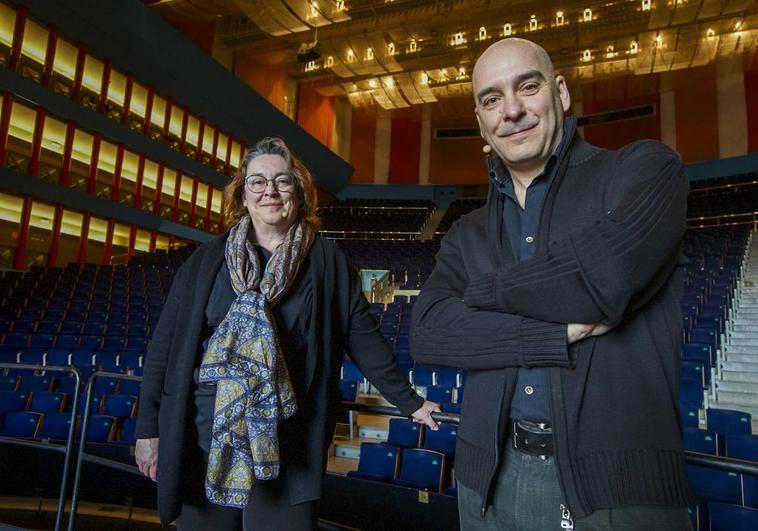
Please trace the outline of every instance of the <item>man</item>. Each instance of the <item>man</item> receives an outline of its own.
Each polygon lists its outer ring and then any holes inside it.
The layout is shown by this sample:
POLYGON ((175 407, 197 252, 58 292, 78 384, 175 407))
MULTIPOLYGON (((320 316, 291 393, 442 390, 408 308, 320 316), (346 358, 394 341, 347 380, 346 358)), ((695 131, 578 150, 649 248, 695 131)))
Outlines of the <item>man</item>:
POLYGON ((683 282, 681 242, 685 229, 687 183, 679 156, 658 142, 641 141, 612 152, 585 143, 576 130, 576 119, 563 117, 571 102, 565 78, 556 75, 546 51, 528 40, 509 38, 491 45, 478 60, 473 73, 475 111, 481 134, 493 152, 487 159, 491 184, 486 206, 460 219, 443 239, 434 272, 424 286, 415 305, 411 352, 419 363, 467 368, 468 376, 456 451, 461 529, 618 529, 674 530, 691 528, 685 507, 697 501, 687 479, 678 403, 681 322, 679 301, 683 282))

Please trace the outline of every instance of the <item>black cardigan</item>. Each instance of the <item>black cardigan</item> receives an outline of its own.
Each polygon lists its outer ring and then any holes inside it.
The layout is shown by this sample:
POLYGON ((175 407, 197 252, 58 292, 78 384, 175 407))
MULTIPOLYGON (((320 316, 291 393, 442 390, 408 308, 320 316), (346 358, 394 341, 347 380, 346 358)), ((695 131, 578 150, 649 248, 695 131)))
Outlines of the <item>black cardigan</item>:
MULTIPOLYGON (((287 428, 280 441, 283 455, 288 455, 287 469, 290 500, 293 504, 317 499, 321 496, 322 480, 341 398, 339 379, 343 353, 348 353, 362 371, 389 401, 398 406, 404 415, 409 415, 422 405, 423 399, 414 393, 398 366, 391 350, 379 332, 361 288, 360 280, 342 252, 333 242, 317 237, 309 253, 309 269, 313 284, 313 306, 304 310, 312 313, 305 367, 305 396, 297 396, 299 412, 286 422, 287 428)), ((188 413, 192 387, 192 376, 205 319, 205 308, 216 274, 224 259, 225 234, 199 247, 177 272, 146 357, 136 430, 137 438, 160 437, 158 471, 158 507, 160 519, 164 525, 174 520, 181 511, 182 473, 185 465, 188 425, 193 421, 188 413)))
POLYGON ((618 151, 606 151, 586 143, 571 129, 572 143, 549 190, 541 220, 537 251, 531 259, 513 263, 506 232, 501 230, 502 197, 491 184, 487 206, 461 218, 442 241, 435 268, 416 301, 411 341, 413 358, 422 363, 469 368, 456 454, 456 477, 482 495, 486 509, 499 461, 518 367, 547 367, 555 434, 555 454, 563 494, 573 515, 580 517, 601 508, 640 504, 690 506, 696 499, 687 479, 678 404, 681 337, 680 300, 684 259, 681 251, 688 185, 678 155, 656 141, 637 142, 618 151), (605 335, 566 346, 566 323, 601 321, 618 325, 605 335))

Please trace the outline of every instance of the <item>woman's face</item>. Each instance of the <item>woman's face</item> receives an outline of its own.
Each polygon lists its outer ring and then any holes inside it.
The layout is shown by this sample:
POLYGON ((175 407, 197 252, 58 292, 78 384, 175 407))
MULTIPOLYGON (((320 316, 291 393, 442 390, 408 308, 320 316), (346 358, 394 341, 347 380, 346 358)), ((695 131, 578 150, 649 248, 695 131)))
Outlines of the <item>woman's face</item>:
POLYGON ((247 167, 244 191, 244 203, 255 227, 259 230, 274 228, 286 230, 297 220, 299 208, 298 189, 296 178, 292 175, 285 159, 278 155, 265 154, 252 159, 247 167))

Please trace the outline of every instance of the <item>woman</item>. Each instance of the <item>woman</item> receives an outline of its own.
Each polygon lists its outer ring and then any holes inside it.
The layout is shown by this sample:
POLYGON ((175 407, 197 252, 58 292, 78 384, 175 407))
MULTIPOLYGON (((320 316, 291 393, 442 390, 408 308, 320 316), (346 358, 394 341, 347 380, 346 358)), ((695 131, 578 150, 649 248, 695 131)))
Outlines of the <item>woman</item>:
POLYGON ((315 529, 322 480, 341 396, 338 384, 343 352, 347 352, 383 395, 415 420, 437 429, 430 413, 440 409, 414 393, 378 330, 361 289, 360 281, 337 246, 317 235, 316 198, 312 176, 279 138, 265 138, 245 155, 240 170, 224 191, 229 232, 199 247, 177 272, 147 355, 136 431, 136 461, 142 473, 158 481, 158 512, 164 525, 177 518, 178 530, 315 529))

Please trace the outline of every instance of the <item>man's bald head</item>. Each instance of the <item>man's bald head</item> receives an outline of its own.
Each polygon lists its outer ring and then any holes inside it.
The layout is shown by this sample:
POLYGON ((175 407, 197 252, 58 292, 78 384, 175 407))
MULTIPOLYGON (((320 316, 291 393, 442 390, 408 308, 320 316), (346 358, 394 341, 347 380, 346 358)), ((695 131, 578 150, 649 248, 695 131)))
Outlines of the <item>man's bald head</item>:
POLYGON ((513 37, 502 39, 489 46, 479 57, 476 62, 472 75, 472 80, 476 78, 477 70, 491 61, 500 62, 506 59, 512 54, 528 54, 535 67, 543 72, 547 78, 551 79, 555 78, 555 72, 553 64, 546 50, 539 45, 529 40, 513 37))

